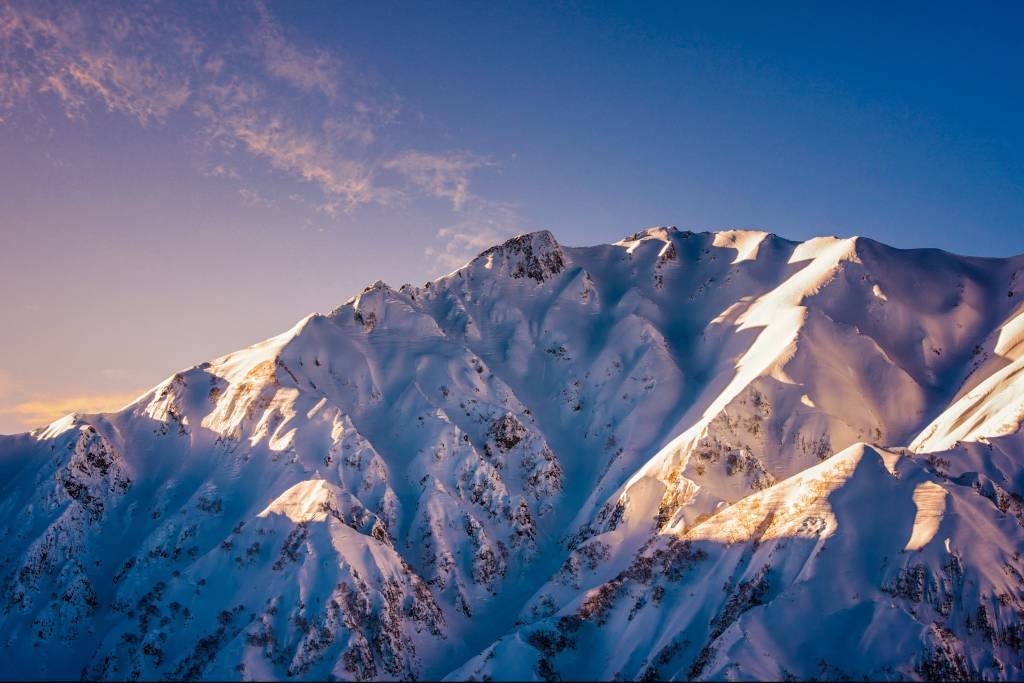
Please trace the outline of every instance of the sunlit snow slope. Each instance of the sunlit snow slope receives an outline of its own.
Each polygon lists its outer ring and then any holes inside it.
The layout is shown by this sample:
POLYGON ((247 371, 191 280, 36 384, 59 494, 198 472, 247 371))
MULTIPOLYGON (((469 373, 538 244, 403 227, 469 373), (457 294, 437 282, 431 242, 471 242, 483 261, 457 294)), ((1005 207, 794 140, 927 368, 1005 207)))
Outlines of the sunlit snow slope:
POLYGON ((965 258, 934 250, 897 250, 864 238, 817 238, 800 244, 753 230, 701 233, 654 227, 610 245, 570 249, 545 232, 523 235, 486 251, 461 269, 420 287, 374 284, 330 314, 308 316, 288 332, 234 354, 179 372, 116 414, 72 415, 32 433, 0 438, 1 678, 207 679, 534 679, 1021 678, 1024 667, 1024 258, 965 258))

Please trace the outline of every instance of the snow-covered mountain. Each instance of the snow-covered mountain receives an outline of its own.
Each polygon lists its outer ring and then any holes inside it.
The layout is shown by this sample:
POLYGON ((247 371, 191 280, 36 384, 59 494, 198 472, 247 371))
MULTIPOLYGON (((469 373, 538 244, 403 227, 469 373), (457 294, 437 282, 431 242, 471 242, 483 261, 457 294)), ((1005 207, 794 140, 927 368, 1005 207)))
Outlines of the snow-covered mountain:
POLYGON ((798 243, 753 230, 701 233, 654 227, 610 245, 570 249, 546 231, 524 235, 489 249, 461 269, 420 287, 374 284, 329 314, 312 314, 278 337, 175 374, 117 414, 71 415, 32 433, 0 438, 0 628, 3 678, 212 679, 636 679, 1021 678, 1024 665, 1024 258, 966 258, 934 250, 897 250, 864 238, 818 238, 798 243))

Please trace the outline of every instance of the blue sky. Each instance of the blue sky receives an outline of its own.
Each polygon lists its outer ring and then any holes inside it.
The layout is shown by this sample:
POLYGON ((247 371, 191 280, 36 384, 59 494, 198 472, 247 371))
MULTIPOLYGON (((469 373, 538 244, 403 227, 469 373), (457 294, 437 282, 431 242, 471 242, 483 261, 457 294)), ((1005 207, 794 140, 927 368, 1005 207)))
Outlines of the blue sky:
POLYGON ((930 246, 977 255, 1024 253, 1024 50, 1019 46, 1024 10, 1020 4, 614 3, 353 2, 349 3, 53 3, 0 1, 0 291, 0 432, 26 428, 64 409, 106 407, 184 367, 276 333, 310 311, 331 309, 371 281, 418 282, 441 275, 493 242, 519 231, 548 227, 566 245, 607 242, 649 225, 672 224, 691 229, 759 228, 797 239, 819 234, 866 235, 899 247, 930 246))

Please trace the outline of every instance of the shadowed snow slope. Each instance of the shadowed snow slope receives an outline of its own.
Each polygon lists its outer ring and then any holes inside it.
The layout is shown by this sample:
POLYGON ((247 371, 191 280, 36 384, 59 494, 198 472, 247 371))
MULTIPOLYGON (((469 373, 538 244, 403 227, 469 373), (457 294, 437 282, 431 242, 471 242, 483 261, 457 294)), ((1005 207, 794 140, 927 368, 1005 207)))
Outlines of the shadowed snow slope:
POLYGON ((175 374, 117 414, 73 415, 31 433, 0 438, 3 678, 210 679, 605 678, 1018 678, 1024 674, 1024 467, 1024 312, 1024 258, 965 258, 934 250, 897 250, 863 238, 816 238, 800 244, 754 230, 701 233, 652 227, 610 245, 576 248, 560 245, 548 231, 519 236, 486 251, 459 270, 419 287, 375 283, 331 313, 310 315, 281 336, 175 374))

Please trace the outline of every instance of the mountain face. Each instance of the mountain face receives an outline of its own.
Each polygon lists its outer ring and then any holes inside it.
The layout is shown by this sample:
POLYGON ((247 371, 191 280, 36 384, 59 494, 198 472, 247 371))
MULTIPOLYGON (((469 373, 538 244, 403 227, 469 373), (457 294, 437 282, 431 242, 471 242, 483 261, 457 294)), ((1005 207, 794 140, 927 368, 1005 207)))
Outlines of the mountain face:
POLYGON ((3 678, 198 679, 847 679, 1020 679, 1024 668, 1024 258, 969 259, 934 250, 897 250, 863 238, 790 241, 762 232, 695 233, 655 227, 610 245, 570 249, 546 232, 523 235, 485 251, 465 267, 421 287, 375 284, 327 315, 311 315, 278 337, 174 375, 118 413, 70 416, 31 433, 0 438, 0 635, 3 678))

